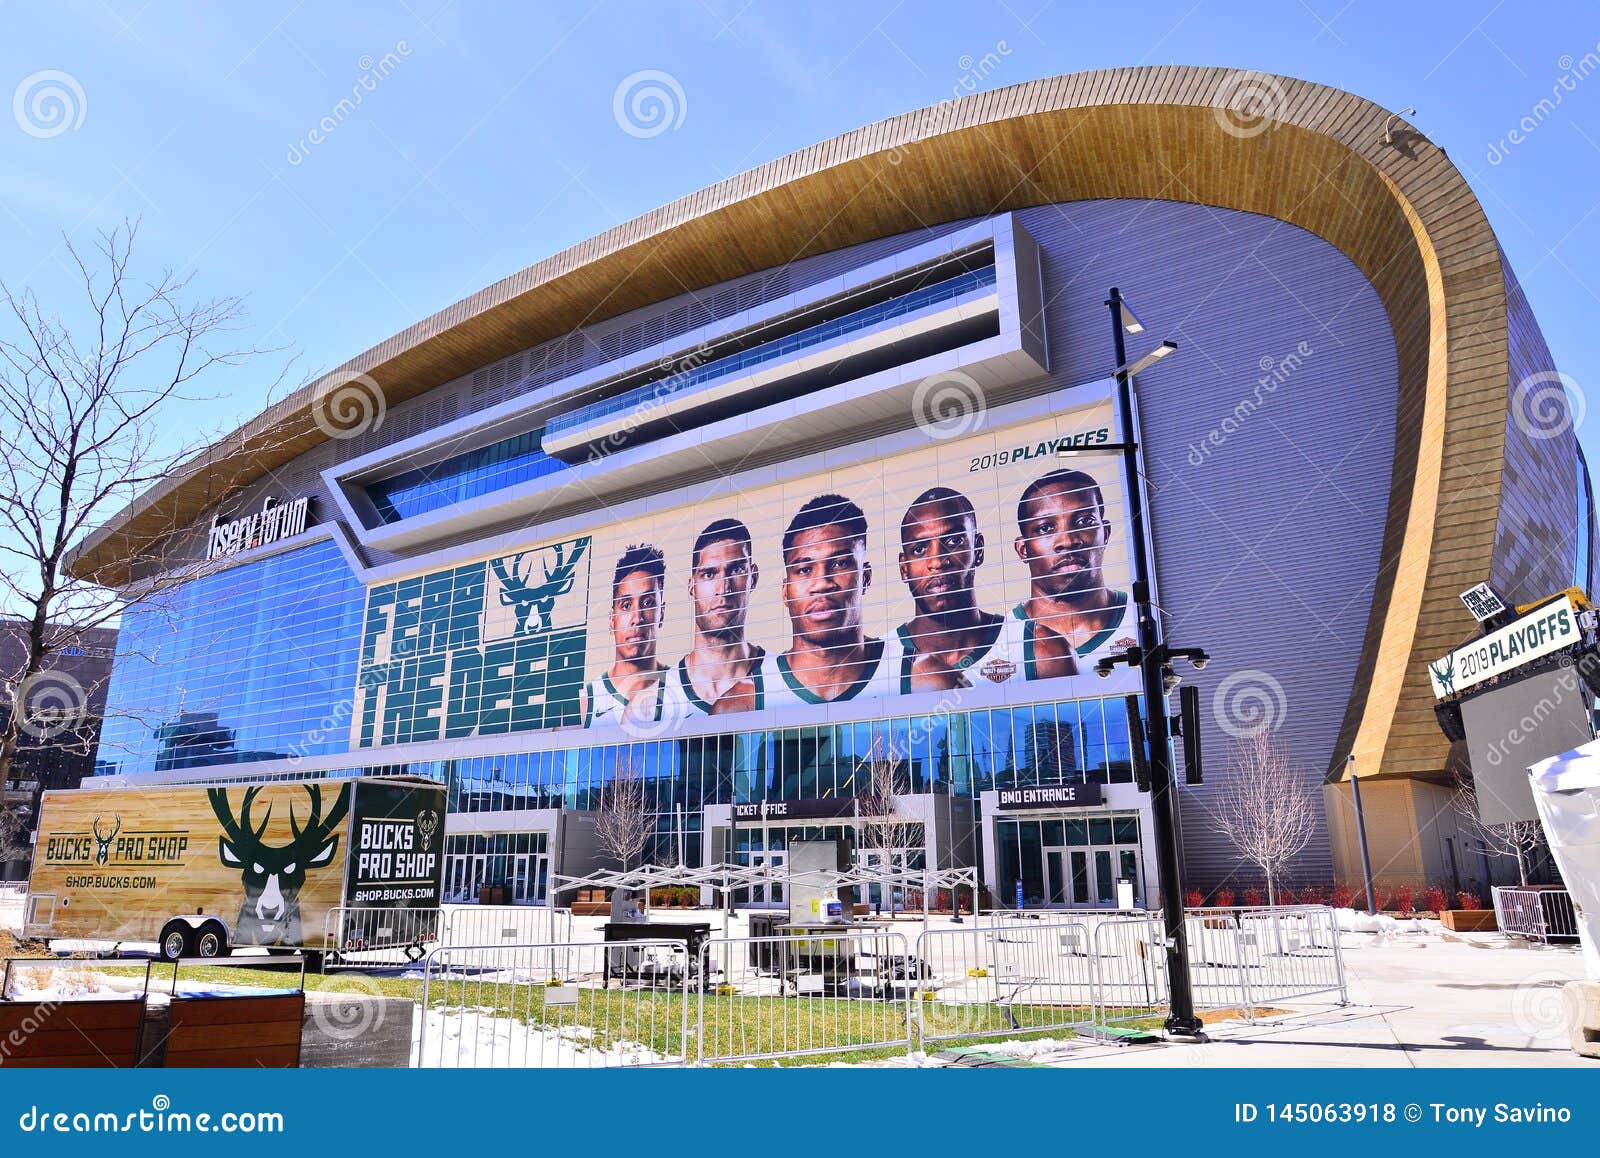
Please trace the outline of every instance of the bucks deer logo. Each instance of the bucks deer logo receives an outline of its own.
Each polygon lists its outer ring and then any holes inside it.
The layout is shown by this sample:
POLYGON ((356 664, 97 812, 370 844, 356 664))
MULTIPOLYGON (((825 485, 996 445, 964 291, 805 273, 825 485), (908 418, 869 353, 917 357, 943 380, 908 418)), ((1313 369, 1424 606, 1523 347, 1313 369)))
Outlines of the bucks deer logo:
POLYGON ((92 823, 92 832, 96 842, 95 863, 101 866, 107 865, 110 859, 111 843, 119 833, 121 824, 120 816, 115 817, 115 822, 114 826, 109 834, 102 836, 100 830, 100 819, 97 815, 92 823))
POLYGON ((431 848, 435 834, 438 828, 439 818, 436 811, 429 809, 420 813, 416 819, 415 824, 418 835, 421 839, 421 847, 425 849, 431 848))
POLYGON ((576 570, 591 541, 585 538, 490 561, 491 566, 501 585, 500 604, 513 608, 516 619, 514 632, 517 636, 545 632, 551 629, 555 600, 571 591, 576 581, 576 570), (540 574, 536 577, 536 565, 540 574))
POLYGON ((281 846, 269 846, 264 839, 273 808, 269 804, 258 825, 252 823, 251 812, 262 790, 261 786, 246 788, 236 820, 223 787, 211 788, 208 793, 214 812, 222 827, 218 854, 223 865, 240 870, 244 892, 234 940, 239 945, 298 945, 303 943, 299 895, 309 869, 325 867, 333 861, 340 841, 336 832, 349 806, 349 785, 341 786, 326 817, 322 814, 322 786, 307 784, 308 814, 304 827, 294 806, 290 805, 291 842, 281 846))
POLYGON ((1446 656, 1440 660, 1430 664, 1430 672, 1442 687, 1444 696, 1453 695, 1455 691, 1454 653, 1446 656))

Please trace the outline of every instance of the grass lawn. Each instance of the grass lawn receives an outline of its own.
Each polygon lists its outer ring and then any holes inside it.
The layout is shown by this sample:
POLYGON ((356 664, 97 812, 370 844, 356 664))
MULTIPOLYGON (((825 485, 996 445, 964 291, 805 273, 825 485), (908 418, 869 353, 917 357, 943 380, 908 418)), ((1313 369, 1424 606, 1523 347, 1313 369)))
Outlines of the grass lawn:
MULTIPOLYGON (((435 978, 427 988, 430 1009, 457 1009, 550 1030, 578 1031, 586 1042, 598 1048, 634 1041, 665 1057, 699 1059, 703 1052, 695 1037, 703 1024, 705 1057, 738 1059, 715 1064, 794 1065, 881 1060, 906 1055, 906 1046, 855 1046, 859 1043, 911 1038, 912 1046, 933 1052, 970 1046, 981 1050, 984 1041, 1074 1037, 1062 1023, 1089 1020, 1087 1009, 1046 1005, 964 1004, 922 1001, 922 1018, 907 1027, 904 1002, 816 997, 804 998, 675 992, 634 987, 601 989, 588 978, 574 993, 535 982, 497 982, 488 978, 435 978), (759 1054, 791 1056, 745 1060, 759 1054), (922 1041, 923 1024, 931 1039, 922 1041)), ((306 988, 313 992, 377 994, 423 1001, 423 982, 390 975, 338 972, 306 975, 306 988)), ((279 978, 264 969, 236 965, 184 966, 179 979, 191 983, 271 987, 279 978)), ((1136 1028, 1158 1028, 1161 1015, 1127 1022, 1136 1028)), ((151 985, 160 990, 171 971, 157 966, 151 985)))

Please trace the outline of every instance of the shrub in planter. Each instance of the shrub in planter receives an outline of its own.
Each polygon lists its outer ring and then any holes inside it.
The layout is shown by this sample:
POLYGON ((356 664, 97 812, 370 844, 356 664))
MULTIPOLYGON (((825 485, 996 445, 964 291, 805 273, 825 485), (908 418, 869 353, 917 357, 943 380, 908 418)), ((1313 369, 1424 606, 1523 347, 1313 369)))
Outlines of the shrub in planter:
POLYGON ((1448 897, 1444 888, 1438 884, 1430 884, 1424 892, 1424 904, 1427 910, 1437 913, 1441 913, 1449 907, 1448 897))
POLYGON ((1198 889, 1190 888, 1185 891, 1184 903, 1186 908, 1198 908, 1202 906, 1204 902, 1203 894, 1198 889))
POLYGON ((1325 892, 1321 885, 1306 885, 1299 891, 1299 902, 1303 905, 1321 905, 1326 903, 1325 892))
POLYGON ((1284 886, 1274 890, 1275 903, 1282 906, 1291 906, 1297 903, 1297 893, 1292 887, 1284 886))
POLYGON ((1475 911, 1484 907, 1480 897, 1476 893, 1469 891, 1462 891, 1457 893, 1457 907, 1462 910, 1475 911))
POLYGON ((1243 897, 1243 904, 1248 907, 1261 907, 1265 902, 1264 892, 1259 888, 1252 886, 1244 890, 1243 897))
POLYGON ((1414 910, 1415 890, 1413 886, 1408 883, 1403 883, 1394 888, 1391 900, 1395 911, 1402 914, 1409 914, 1414 910))
POLYGON ((1227 908, 1235 906, 1235 891, 1230 887, 1223 886, 1217 890, 1214 897, 1214 903, 1219 907, 1227 908))
POLYGON ((1331 891, 1331 902, 1334 907, 1347 909, 1352 907, 1355 895, 1355 891, 1349 883, 1342 881, 1337 881, 1331 891))

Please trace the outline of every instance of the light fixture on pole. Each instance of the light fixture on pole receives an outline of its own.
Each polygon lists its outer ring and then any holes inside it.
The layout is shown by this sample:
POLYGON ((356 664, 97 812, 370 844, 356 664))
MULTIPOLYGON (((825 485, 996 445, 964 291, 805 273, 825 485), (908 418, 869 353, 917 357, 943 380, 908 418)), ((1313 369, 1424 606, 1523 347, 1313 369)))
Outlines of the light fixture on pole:
POLYGON ((1061 447, 1058 456, 1114 452, 1122 459, 1130 528, 1130 553, 1133 575, 1131 602, 1137 621, 1137 645, 1097 661, 1096 674, 1107 678, 1118 663, 1140 671, 1147 726, 1151 806, 1157 867, 1160 880, 1164 944, 1170 993, 1170 1013, 1165 1023, 1168 1033, 1203 1039, 1202 1024, 1195 1012, 1188 951, 1176 789, 1172 766, 1170 722, 1164 699, 1180 681, 1173 669, 1173 660, 1183 658, 1199 670, 1210 658, 1199 648, 1170 649, 1165 643, 1152 597, 1151 562, 1147 544, 1132 379, 1176 351, 1177 343, 1165 341, 1132 363, 1127 358, 1124 335, 1144 331, 1115 286, 1105 303, 1112 313, 1115 361, 1114 380, 1120 432, 1119 443, 1061 447))

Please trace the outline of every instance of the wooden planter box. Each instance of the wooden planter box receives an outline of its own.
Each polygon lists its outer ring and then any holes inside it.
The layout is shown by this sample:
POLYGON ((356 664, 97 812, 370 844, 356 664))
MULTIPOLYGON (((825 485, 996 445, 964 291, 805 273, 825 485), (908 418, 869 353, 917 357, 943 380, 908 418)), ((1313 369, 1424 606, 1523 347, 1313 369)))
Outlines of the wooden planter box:
POLYGON ((1479 932, 1494 931, 1498 928, 1494 909, 1486 909, 1472 910, 1459 909, 1442 911, 1438 916, 1445 929, 1456 932, 1479 932))

